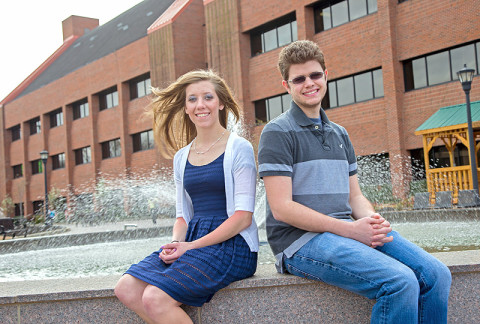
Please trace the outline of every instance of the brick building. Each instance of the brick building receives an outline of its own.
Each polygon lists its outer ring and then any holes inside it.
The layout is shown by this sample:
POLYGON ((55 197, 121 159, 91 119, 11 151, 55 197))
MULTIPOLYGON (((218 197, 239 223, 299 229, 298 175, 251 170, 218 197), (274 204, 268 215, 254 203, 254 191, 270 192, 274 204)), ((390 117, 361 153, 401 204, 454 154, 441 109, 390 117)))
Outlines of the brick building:
MULTIPOLYGON (((441 107, 465 102, 465 96, 455 73, 466 63, 478 72, 480 61, 480 2, 473 0, 362 0, 322 1, 300 0, 285 1, 265 0, 146 0, 100 27, 96 19, 72 16, 63 22, 64 43, 57 51, 0 103, 0 201, 8 194, 12 197, 17 207, 23 204, 25 214, 31 214, 44 198, 44 182, 39 152, 45 149, 49 152, 47 174, 49 187, 70 188, 74 195, 84 184, 97 181, 103 174, 129 175, 148 172, 155 166, 170 165, 171 161, 163 159, 153 148, 150 121, 140 118, 148 102, 149 86, 162 86, 190 69, 210 67, 216 70, 228 81, 244 108, 245 125, 253 140, 257 141, 263 124, 285 110, 289 103, 276 64, 280 48, 296 39, 309 39, 318 43, 324 51, 329 72, 329 89, 323 105, 330 119, 344 126, 351 136, 357 155, 384 154, 390 158, 391 172, 397 193, 405 192, 402 179, 410 176, 410 166, 402 157, 422 157, 422 138, 414 135, 415 129, 441 107)), ((472 85, 471 100, 480 100, 480 83, 476 77, 472 85)), ((464 158, 466 148, 459 146, 457 155, 464 158)), ((441 160, 442 152, 440 148, 433 153, 441 160)))

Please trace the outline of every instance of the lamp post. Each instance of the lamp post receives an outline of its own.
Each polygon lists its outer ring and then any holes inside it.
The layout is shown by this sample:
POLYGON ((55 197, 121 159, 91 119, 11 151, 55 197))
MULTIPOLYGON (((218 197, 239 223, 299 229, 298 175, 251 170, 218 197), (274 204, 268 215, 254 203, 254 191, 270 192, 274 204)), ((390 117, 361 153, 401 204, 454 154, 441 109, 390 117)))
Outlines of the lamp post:
POLYGON ((470 160, 472 176, 473 188, 477 196, 479 192, 478 183, 478 179, 476 158, 475 139, 473 136, 473 131, 471 115, 470 100, 470 96, 471 84, 475 70, 467 68, 465 63, 464 66, 461 70, 457 72, 458 77, 466 96, 466 105, 468 128, 469 147, 470 155, 470 160))
POLYGON ((47 223, 48 217, 48 197, 47 178, 47 171, 46 167, 48 158, 48 151, 44 150, 40 152, 40 156, 43 163, 44 182, 45 190, 45 201, 44 205, 45 211, 45 220, 47 223))

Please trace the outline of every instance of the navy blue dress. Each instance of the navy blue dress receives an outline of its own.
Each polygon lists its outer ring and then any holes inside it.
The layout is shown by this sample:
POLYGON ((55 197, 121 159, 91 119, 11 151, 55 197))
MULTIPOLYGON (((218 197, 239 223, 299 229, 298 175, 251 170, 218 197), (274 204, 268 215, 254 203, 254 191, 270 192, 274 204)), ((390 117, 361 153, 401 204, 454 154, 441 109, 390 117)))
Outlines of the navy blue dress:
MULTIPOLYGON (((230 239, 218 244, 188 251, 171 265, 165 264, 159 257, 160 250, 153 253, 137 264, 132 265, 126 273, 161 289, 167 293, 174 299, 184 304, 195 306, 200 306, 209 301, 217 291, 235 281, 250 277, 255 273, 257 264, 257 252, 252 252, 240 233, 230 239)), ((213 231, 227 219, 223 163, 224 153, 208 165, 198 166, 191 165, 187 160, 184 176, 184 186, 192 200, 194 215, 188 226, 186 237, 186 241, 193 241, 213 231)))

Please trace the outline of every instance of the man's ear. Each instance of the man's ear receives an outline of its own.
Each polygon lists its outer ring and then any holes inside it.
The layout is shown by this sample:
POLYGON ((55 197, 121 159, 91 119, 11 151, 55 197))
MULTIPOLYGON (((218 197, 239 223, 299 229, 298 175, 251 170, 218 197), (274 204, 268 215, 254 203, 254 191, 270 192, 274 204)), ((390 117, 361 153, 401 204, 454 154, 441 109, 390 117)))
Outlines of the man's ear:
POLYGON ((288 81, 284 80, 282 80, 282 86, 286 89, 289 94, 290 94, 291 89, 290 88, 289 83, 288 85, 288 81))

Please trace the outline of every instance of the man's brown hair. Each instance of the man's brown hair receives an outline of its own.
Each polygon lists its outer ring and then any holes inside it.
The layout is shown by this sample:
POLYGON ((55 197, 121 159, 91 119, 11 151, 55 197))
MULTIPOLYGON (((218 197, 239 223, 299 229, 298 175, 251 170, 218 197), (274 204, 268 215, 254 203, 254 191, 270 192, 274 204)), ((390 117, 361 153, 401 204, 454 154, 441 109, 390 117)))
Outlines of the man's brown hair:
POLYGON ((299 40, 294 42, 283 48, 279 55, 278 66, 283 79, 287 81, 289 78, 289 69, 292 64, 302 64, 313 60, 319 62, 323 70, 325 71, 326 67, 323 53, 315 42, 307 40, 299 40))

